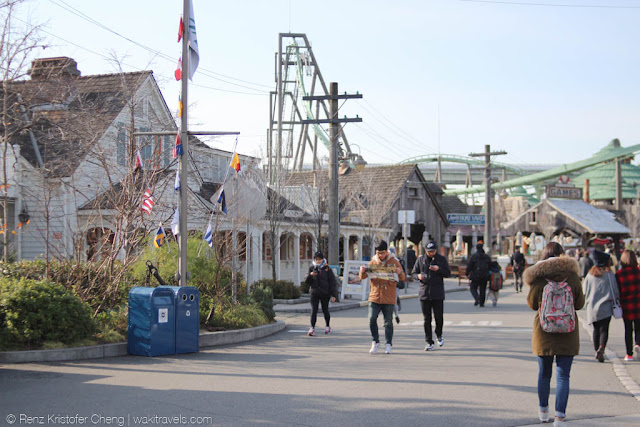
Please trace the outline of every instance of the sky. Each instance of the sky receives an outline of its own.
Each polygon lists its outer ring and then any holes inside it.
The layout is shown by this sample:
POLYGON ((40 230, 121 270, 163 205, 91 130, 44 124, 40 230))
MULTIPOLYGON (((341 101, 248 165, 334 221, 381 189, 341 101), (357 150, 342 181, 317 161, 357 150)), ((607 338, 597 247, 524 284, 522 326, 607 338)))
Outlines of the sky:
MULTIPOLYGON (((588 157, 617 137, 624 146, 640 144, 640 25, 640 0, 533 0, 529 1, 435 0, 340 0, 307 1, 297 0, 193 0, 201 62, 189 90, 190 130, 239 131, 238 152, 259 156, 265 151, 269 114, 269 91, 275 90, 274 56, 278 48, 278 33, 306 33, 326 82, 338 82, 340 92, 363 94, 363 99, 346 101, 339 114, 362 117, 364 122, 344 127, 349 141, 368 163, 393 163, 415 156, 437 153, 463 155, 484 151, 485 144, 508 153, 495 160, 516 164, 567 163, 588 157)), ((28 0, 20 10, 19 18, 42 24, 49 47, 36 57, 70 56, 76 60, 83 75, 117 72, 112 56, 119 58, 125 71, 153 70, 169 108, 176 109, 180 85, 173 76, 181 49, 176 37, 183 0, 28 0)), ((235 138, 225 137, 209 142, 212 146, 231 151, 235 138)))

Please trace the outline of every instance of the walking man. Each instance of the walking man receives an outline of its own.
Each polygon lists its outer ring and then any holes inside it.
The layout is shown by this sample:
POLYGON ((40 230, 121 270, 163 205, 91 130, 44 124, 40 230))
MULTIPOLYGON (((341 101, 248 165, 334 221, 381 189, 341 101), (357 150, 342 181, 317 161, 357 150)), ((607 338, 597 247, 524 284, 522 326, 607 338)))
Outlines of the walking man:
MULTIPOLYGON (((372 344, 369 352, 373 354, 377 353, 379 346, 379 334, 377 320, 379 313, 383 312, 386 345, 385 350, 385 354, 391 354, 392 350, 393 326, 393 313, 396 302, 396 292, 397 282, 394 280, 385 280, 377 278, 372 278, 370 282, 369 307, 369 324, 372 337, 372 344)), ((379 266, 392 267, 397 275, 399 281, 405 281, 405 276, 400 263, 395 257, 390 256, 386 241, 381 241, 375 249, 377 253, 369 263, 369 269, 373 266, 379 266)), ((360 266, 359 278, 364 279, 368 277, 366 266, 360 266)))
POLYGON ((515 289, 517 293, 522 291, 523 284, 522 277, 526 263, 525 257, 520 251, 519 246, 515 246, 515 251, 510 260, 510 264, 513 268, 514 279, 515 283, 514 282, 515 289))
POLYGON ((435 242, 431 241, 425 246, 426 254, 419 257, 416 262, 412 271, 412 275, 417 277, 420 282, 419 297, 423 314, 426 345, 425 351, 432 351, 434 348, 434 342, 432 336, 432 312, 436 322, 435 331, 439 347, 444 346, 443 330, 443 304, 445 297, 443 278, 450 276, 450 268, 447 259, 443 256, 437 253, 437 246, 435 242))
POLYGON ((477 252, 471 257, 466 269, 465 275, 471 280, 470 291, 475 301, 474 306, 484 307, 486 295, 487 282, 490 276, 490 268, 491 258, 484 252, 483 245, 479 243, 476 246, 477 252))

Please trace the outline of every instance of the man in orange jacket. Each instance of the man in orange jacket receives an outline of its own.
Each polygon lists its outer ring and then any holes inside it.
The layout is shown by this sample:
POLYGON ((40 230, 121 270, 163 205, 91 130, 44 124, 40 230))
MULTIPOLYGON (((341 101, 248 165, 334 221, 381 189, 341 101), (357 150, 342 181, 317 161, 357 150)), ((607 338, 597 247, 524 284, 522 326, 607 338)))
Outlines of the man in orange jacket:
MULTIPOLYGON (((372 339, 372 345, 369 352, 373 354, 377 353, 379 346, 379 335, 377 321, 378 315, 382 311, 384 319, 385 337, 386 342, 385 351, 386 354, 391 354, 392 350, 393 324, 393 311, 396 301, 396 293, 397 281, 374 278, 371 281, 369 299, 369 322, 372 339)), ((395 257, 391 257, 387 249, 387 242, 381 241, 376 248, 376 254, 369 264, 369 270, 374 265, 394 268, 394 272, 397 274, 398 280, 403 281, 406 279, 400 263, 395 257)), ((367 268, 361 266, 359 274, 361 279, 367 278, 367 268)))

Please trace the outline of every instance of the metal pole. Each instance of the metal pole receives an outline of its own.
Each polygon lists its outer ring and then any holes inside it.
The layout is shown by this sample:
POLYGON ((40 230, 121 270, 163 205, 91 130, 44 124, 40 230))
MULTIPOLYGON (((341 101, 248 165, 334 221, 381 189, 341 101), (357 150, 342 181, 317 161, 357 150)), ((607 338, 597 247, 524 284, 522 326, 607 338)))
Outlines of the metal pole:
POLYGON ((272 175, 271 182, 273 185, 279 177, 279 170, 282 166, 281 162, 282 150, 282 131, 283 109, 283 90, 282 69, 283 65, 282 56, 282 39, 283 35, 279 34, 278 42, 277 75, 277 84, 278 120, 277 131, 276 154, 276 163, 274 169, 277 173, 272 175))
POLYGON ((615 165, 615 175, 616 173, 615 180, 616 187, 615 198, 615 210, 620 211, 622 208, 622 187, 621 164, 621 160, 616 158, 615 165))
MULTIPOLYGON (((407 218, 407 212, 405 209, 405 219, 404 217, 405 222, 403 225, 404 248, 404 252, 403 256, 405 269, 407 270, 407 273, 411 273, 408 270, 408 256, 407 252, 408 246, 407 227, 408 229, 407 218)), ((404 293, 407 294, 408 292, 408 286, 409 282, 407 281, 405 284, 404 293)))
POLYGON ((485 145, 485 222, 484 245, 486 253, 491 257, 492 249, 492 224, 493 220, 492 211, 492 203, 491 174, 491 152, 490 145, 485 145))
POLYGON ((188 89, 189 67, 188 42, 190 37, 189 20, 190 13, 189 8, 189 0, 183 0, 183 20, 186 24, 182 41, 182 81, 181 100, 182 104, 181 129, 180 136, 183 149, 183 154, 180 158, 179 166, 180 172, 180 186, 181 184, 179 207, 179 228, 180 232, 179 241, 180 250, 179 271, 180 278, 179 282, 180 286, 187 286, 187 224, 188 182, 188 155, 189 151, 188 130, 188 89))
MULTIPOLYGON (((338 140, 339 124, 337 123, 331 123, 330 130, 329 174, 329 236, 328 261, 329 265, 339 265, 339 214, 338 191, 338 140)), ((338 99, 330 99, 330 107, 331 119, 338 119, 338 99)), ((330 96, 338 96, 338 84, 333 81, 330 85, 330 96)))

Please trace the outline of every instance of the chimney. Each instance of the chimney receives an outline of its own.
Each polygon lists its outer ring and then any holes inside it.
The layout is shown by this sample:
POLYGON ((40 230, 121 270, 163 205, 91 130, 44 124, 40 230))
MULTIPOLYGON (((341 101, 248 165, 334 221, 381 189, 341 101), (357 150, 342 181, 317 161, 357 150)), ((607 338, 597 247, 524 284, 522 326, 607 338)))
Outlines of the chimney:
POLYGON ((590 203, 590 183, 589 179, 585 179, 584 184, 584 191, 583 198, 585 202, 590 203))
POLYGON ((77 62, 71 58, 67 57, 58 57, 54 58, 41 58, 33 61, 31 68, 28 72, 32 80, 41 81, 47 80, 58 77, 75 78, 81 75, 81 74, 77 67, 77 62))

